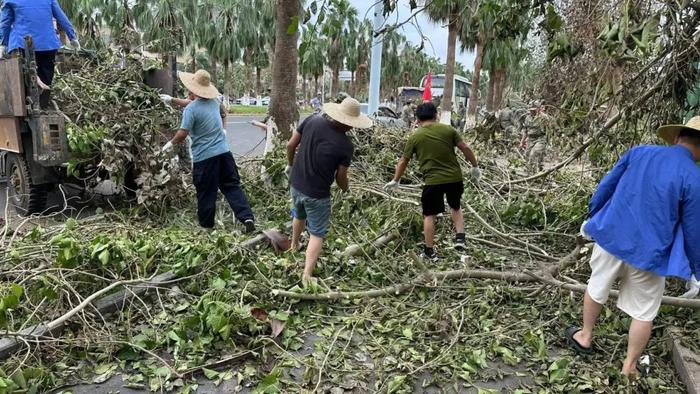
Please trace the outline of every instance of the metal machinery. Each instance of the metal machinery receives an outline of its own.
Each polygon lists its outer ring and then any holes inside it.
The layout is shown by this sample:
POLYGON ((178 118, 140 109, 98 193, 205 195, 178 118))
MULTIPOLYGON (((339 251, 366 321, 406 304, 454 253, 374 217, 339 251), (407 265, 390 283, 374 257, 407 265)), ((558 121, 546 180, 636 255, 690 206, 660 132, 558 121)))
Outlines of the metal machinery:
POLYGON ((21 214, 41 213, 45 208, 48 191, 65 176, 65 164, 69 158, 68 144, 63 115, 57 110, 41 108, 40 101, 41 93, 37 85, 37 76, 35 56, 31 37, 25 37, 25 48, 22 56, 0 59, 0 177, 5 176, 9 193, 9 203, 21 214))

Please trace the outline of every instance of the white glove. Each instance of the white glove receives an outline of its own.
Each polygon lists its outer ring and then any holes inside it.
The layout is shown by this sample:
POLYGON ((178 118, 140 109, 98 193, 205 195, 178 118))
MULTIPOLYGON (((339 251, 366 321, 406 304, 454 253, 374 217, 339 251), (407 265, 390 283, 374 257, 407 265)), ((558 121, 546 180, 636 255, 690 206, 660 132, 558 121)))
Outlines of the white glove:
POLYGON ((693 298, 697 297, 700 292, 700 282, 696 279, 695 275, 692 275, 690 280, 686 282, 686 286, 687 292, 680 296, 682 298, 693 298))
POLYGON ((168 141, 161 149, 161 153, 167 152, 167 151, 171 149, 173 145, 171 141, 168 141))
POLYGON ((585 220, 582 224, 580 228, 580 234, 584 239, 589 241, 593 241, 589 234, 586 233, 585 228, 585 227, 588 222, 588 220, 585 220))
POLYGON ((286 165, 284 171, 287 176, 290 176, 292 170, 292 166, 288 165, 286 165))
POLYGON ((173 97, 169 95, 165 94, 161 94, 159 95, 160 99, 166 104, 169 105, 172 103, 173 97))
POLYGON ((399 187, 399 182, 395 181, 396 180, 391 180, 389 183, 385 184, 385 185, 383 188, 385 191, 390 193, 396 191, 399 187))
POLYGON ((481 169, 478 167, 472 167, 470 171, 470 175, 473 181, 479 181, 482 175, 481 169))
POLYGON ((7 51, 7 47, 5 46, 0 45, 0 59, 4 57, 7 51))
POLYGON ((77 38, 70 41, 70 43, 71 47, 75 50, 78 51, 81 49, 81 45, 77 38))

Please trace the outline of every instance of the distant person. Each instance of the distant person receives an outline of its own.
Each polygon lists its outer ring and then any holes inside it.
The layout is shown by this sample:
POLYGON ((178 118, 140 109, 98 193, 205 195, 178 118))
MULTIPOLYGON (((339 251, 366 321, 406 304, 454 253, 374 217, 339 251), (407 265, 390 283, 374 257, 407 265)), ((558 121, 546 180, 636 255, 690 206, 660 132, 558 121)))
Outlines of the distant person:
POLYGON ((372 120, 360 112, 360 103, 352 98, 347 98, 341 103, 327 103, 323 105, 324 114, 311 116, 305 119, 291 137, 287 145, 288 165, 285 170, 290 176, 290 191, 294 210, 292 242, 291 250, 296 252, 299 248, 301 234, 306 226, 310 235, 305 258, 305 265, 302 277, 302 284, 307 285, 314 282, 313 273, 330 225, 331 209, 330 188, 334 181, 344 191, 349 191, 348 170, 352 160, 354 148, 347 134, 352 128, 364 129, 372 126, 372 120))
POLYGON ((566 331, 566 337, 571 347, 582 353, 593 353, 593 329, 603 306, 607 302, 612 285, 618 279, 620 284, 617 307, 632 318, 629 329, 627 352, 621 372, 626 375, 636 374, 637 362, 646 347, 652 332, 652 324, 659 311, 667 277, 677 277, 688 281, 689 291, 682 296, 692 298, 698 295, 700 284, 696 279, 700 273, 700 171, 694 162, 700 161, 700 117, 695 117, 685 125, 662 126, 658 131, 659 136, 674 146, 638 146, 625 153, 601 182, 591 199, 589 206, 589 219, 582 227, 582 233, 595 241, 590 264, 592 270, 583 301, 583 328, 569 327, 566 331))
POLYGON ((38 85, 42 91, 41 104, 44 108, 48 106, 50 98, 49 90, 54 78, 56 51, 62 46, 54 26, 53 20, 55 19, 60 29, 64 31, 68 37, 73 48, 79 51, 80 45, 75 30, 56 0, 4 0, 0 16, 0 59, 8 53, 24 50, 24 36, 30 36, 33 42, 37 67, 38 85))
POLYGON ((314 113, 320 113, 322 105, 321 97, 322 97, 321 93, 318 93, 317 96, 313 97, 310 102, 310 104, 314 113))
POLYGON ((192 139, 193 171, 193 183, 197 191, 199 225, 210 230, 214 226, 218 189, 223 193, 237 220, 244 224, 246 234, 255 231, 255 219, 244 191, 241 186, 238 170, 224 133, 222 133, 223 125, 219 102, 216 98, 220 93, 211 83, 210 74, 202 69, 193 74, 182 72, 178 73, 180 80, 187 89, 192 100, 184 109, 180 128, 172 140, 163 147, 163 151, 167 151, 174 144, 182 144, 189 135, 192 139))
POLYGON ((427 102, 417 106, 416 115, 419 128, 409 137, 404 149, 404 153, 397 166, 394 178, 383 187, 388 192, 395 192, 399 187, 399 183, 412 157, 416 155, 420 170, 425 178, 421 201, 424 220, 424 245, 423 258, 434 260, 438 258, 434 241, 436 216, 445 211, 445 197, 451 210, 451 217, 456 233, 454 244, 456 249, 466 250, 466 241, 463 214, 461 208, 461 197, 464 191, 462 170, 454 149, 459 149, 472 167, 470 176, 477 181, 481 175, 477 160, 473 152, 463 140, 460 134, 452 127, 438 122, 438 110, 433 103, 427 102))
POLYGON ((547 139, 548 135, 548 130, 552 119, 546 114, 544 105, 540 100, 532 102, 529 112, 525 117, 521 126, 522 132, 520 147, 526 150, 529 166, 534 171, 541 171, 544 166, 544 162, 547 152, 548 143, 547 139))

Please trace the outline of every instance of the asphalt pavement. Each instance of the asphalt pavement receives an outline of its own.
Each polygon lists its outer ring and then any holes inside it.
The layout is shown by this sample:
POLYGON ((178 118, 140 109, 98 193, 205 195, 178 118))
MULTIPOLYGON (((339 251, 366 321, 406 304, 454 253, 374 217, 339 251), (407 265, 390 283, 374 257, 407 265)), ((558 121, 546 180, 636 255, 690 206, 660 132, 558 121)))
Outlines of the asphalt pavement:
MULTIPOLYGON (((247 158, 260 156, 263 152, 266 141, 266 133, 261 129, 249 123, 254 120, 262 120, 264 116, 237 116, 229 115, 226 126, 229 145, 233 154, 236 159, 243 158, 247 158)), ((0 183, 0 218, 5 219, 5 212, 7 192, 6 183, 0 183)), ((57 193, 49 196, 49 205, 58 204, 62 202, 62 197, 57 193)))

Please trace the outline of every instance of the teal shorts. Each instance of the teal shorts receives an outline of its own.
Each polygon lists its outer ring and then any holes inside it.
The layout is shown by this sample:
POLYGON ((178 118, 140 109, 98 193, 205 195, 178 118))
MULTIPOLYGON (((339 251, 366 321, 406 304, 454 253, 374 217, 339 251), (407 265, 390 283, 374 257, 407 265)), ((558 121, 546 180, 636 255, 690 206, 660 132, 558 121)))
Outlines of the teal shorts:
POLYGON ((321 238, 325 238, 328 232, 330 226, 331 206, 330 198, 317 199, 309 197, 300 192, 292 187, 290 191, 292 199, 294 218, 301 220, 306 220, 306 226, 309 233, 314 236, 321 238))

